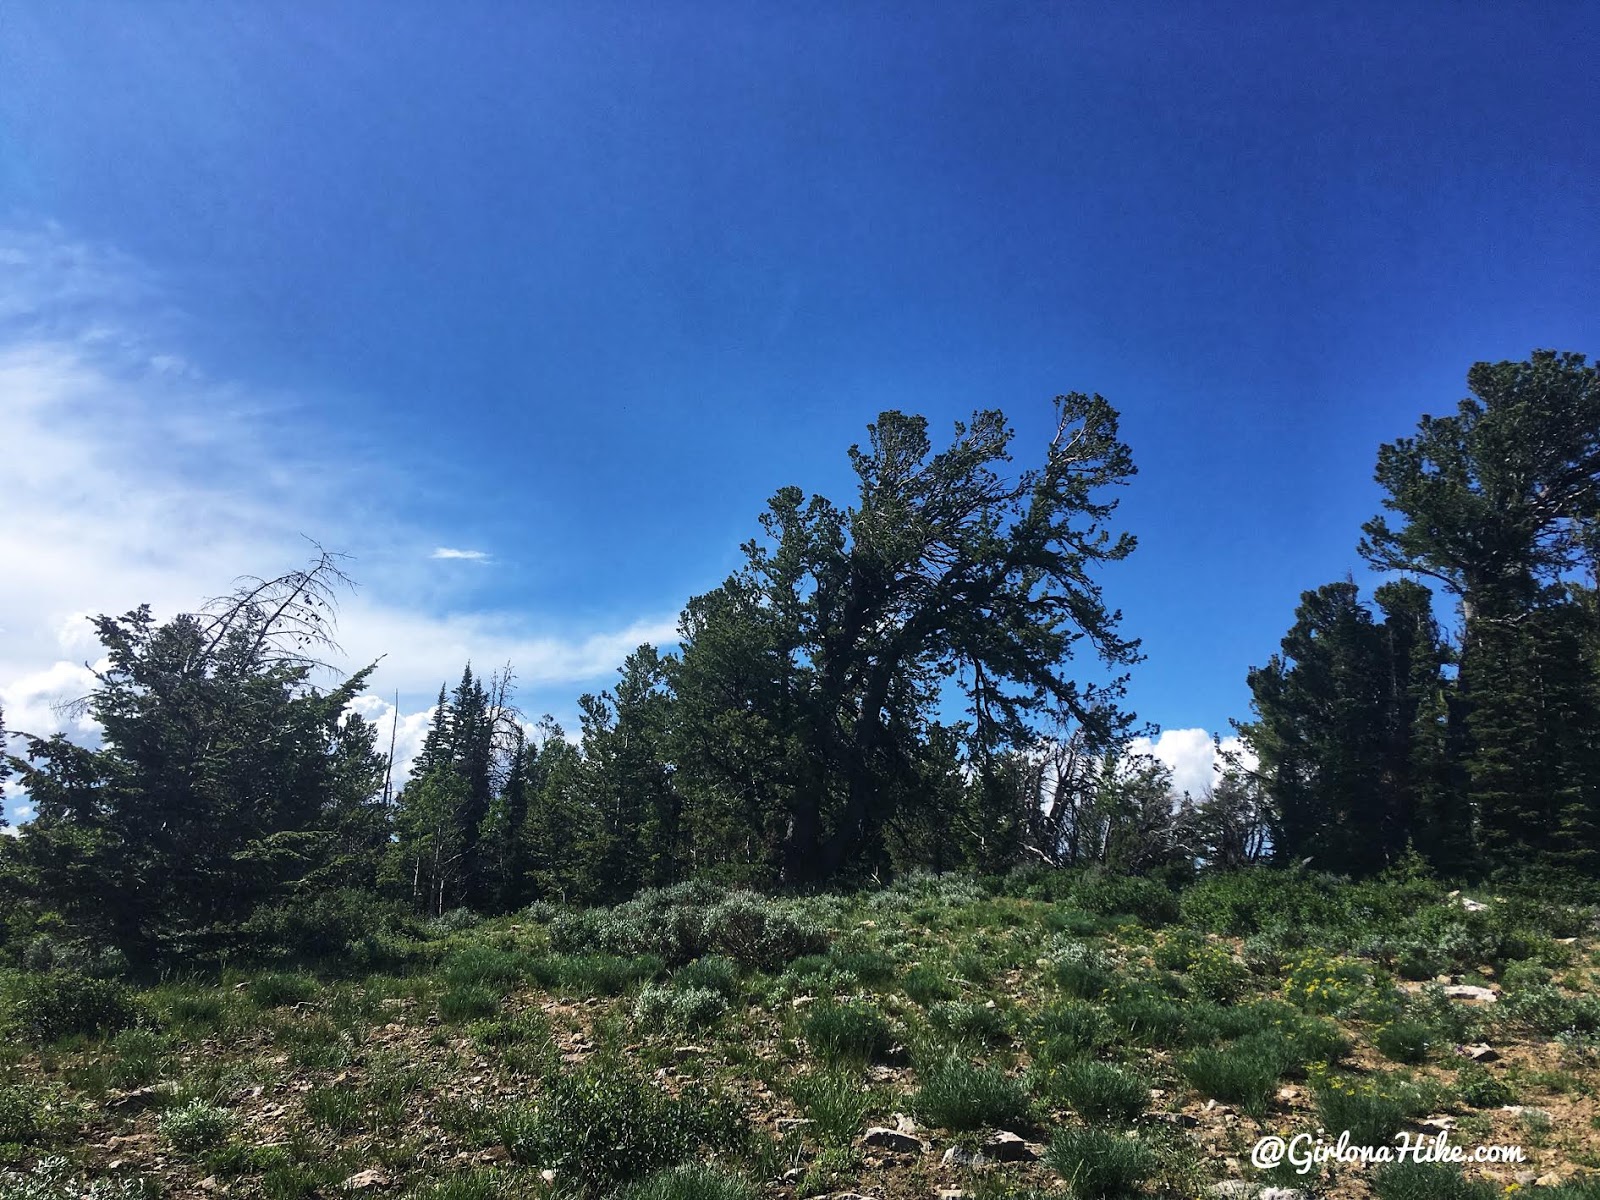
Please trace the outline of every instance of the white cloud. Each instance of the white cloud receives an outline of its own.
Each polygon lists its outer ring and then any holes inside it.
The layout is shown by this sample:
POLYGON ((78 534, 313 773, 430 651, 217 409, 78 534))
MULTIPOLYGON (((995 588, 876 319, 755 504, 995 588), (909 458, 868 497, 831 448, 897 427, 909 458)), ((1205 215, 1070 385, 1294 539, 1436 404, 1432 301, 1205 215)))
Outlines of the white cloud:
MULTIPOLYGON (((1217 754, 1211 733, 1201 728, 1163 730, 1155 739, 1144 737, 1134 739, 1129 749, 1134 753, 1151 755, 1172 770, 1174 791, 1186 792, 1197 798, 1220 777, 1223 761, 1217 754)), ((1239 754, 1247 765, 1254 762, 1238 737, 1231 735, 1220 740, 1224 753, 1239 754)))
POLYGON ((0 596, 0 697, 8 729, 92 737, 93 723, 62 715, 53 706, 83 696, 92 677, 83 663, 101 652, 85 613, 121 613, 142 602, 168 617, 230 590, 239 576, 295 567, 308 558, 307 537, 355 556, 362 589, 341 604, 339 635, 348 669, 383 659, 369 686, 379 695, 401 694, 401 738, 420 734, 440 681, 455 682, 468 659, 485 672, 510 662, 522 688, 601 686, 637 643, 674 641, 676 623, 663 613, 610 629, 576 626, 567 615, 464 610, 419 584, 415 564, 429 557, 486 562, 486 551, 450 548, 451 532, 387 518, 373 499, 394 494, 405 465, 353 466, 384 461, 381 446, 348 443, 366 435, 322 427, 316 406, 224 378, 184 353, 183 320, 146 273, 125 257, 71 241, 53 228, 21 234, 0 230, 0 557, 7 579, 0 596))

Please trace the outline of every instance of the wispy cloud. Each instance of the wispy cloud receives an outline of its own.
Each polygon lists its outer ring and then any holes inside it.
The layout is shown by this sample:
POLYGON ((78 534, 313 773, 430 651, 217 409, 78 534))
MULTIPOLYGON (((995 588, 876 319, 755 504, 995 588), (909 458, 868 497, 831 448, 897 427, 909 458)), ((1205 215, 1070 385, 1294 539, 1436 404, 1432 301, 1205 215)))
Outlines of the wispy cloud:
POLYGON ((675 604, 618 628, 584 628, 570 614, 488 611, 417 575, 419 564, 432 559, 491 561, 488 551, 451 548, 451 530, 414 524, 388 514, 378 499, 395 493, 406 463, 351 468, 352 462, 384 463, 381 446, 349 446, 349 434, 319 425, 310 406, 197 362, 186 351, 182 317, 138 264, 46 230, 19 235, 0 230, 0 511, 0 562, 7 564, 7 586, 0 590, 0 696, 8 728, 89 736, 94 730, 56 710, 56 704, 83 696, 93 680, 86 663, 101 653, 85 614, 122 612, 147 601, 158 615, 173 615, 229 590, 237 577, 296 567, 307 557, 306 537, 353 555, 361 588, 341 606, 340 635, 349 669, 382 659, 371 685, 381 695, 401 694, 407 729, 421 720, 441 681, 456 679, 468 659, 486 671, 511 662, 522 688, 559 687, 567 694, 607 680, 626 653, 643 641, 672 642, 675 604))

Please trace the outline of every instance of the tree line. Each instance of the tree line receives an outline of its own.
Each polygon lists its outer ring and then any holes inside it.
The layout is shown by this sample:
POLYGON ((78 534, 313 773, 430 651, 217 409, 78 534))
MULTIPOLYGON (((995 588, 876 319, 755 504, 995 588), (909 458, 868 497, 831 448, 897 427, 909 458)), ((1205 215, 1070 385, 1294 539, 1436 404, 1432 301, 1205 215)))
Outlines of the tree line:
POLYGON ((1527 861, 1585 870, 1596 850, 1600 666, 1594 588, 1577 576, 1595 568, 1600 388, 1581 356, 1538 353, 1529 362, 1475 366, 1472 400, 1379 453, 1390 514, 1367 525, 1361 552, 1396 577, 1366 603, 1350 582, 1307 592, 1280 654, 1249 674, 1256 718, 1240 728, 1257 761, 1235 763, 1204 796, 1175 797, 1165 768, 1128 750, 1141 727, 1124 703, 1127 673, 1142 657, 1101 590, 1100 569, 1129 555, 1135 539, 1116 525, 1116 492, 1136 474, 1113 408, 1099 396, 1060 396, 1052 435, 1014 468, 1015 433, 999 411, 979 412, 936 449, 923 418, 886 411, 850 455, 858 487, 847 507, 791 487, 776 492, 731 577, 685 605, 674 652, 643 645, 627 657, 612 688, 580 698, 576 731, 517 711, 510 668, 442 687, 426 738, 404 781, 392 780, 382 732, 351 709, 372 667, 328 688, 315 684, 343 575, 333 555, 160 624, 146 608, 95 620, 107 661, 84 705, 104 731, 98 748, 18 733, 0 764, 27 793, 38 815, 0 845, 8 945, 47 933, 153 958, 242 941, 275 913, 329 896, 378 896, 430 915, 461 907, 505 912, 539 899, 594 904, 695 877, 766 888, 850 884, 919 868, 1000 872, 1028 863, 1178 874, 1275 858, 1368 873, 1413 852, 1448 873, 1527 861), (1460 631, 1448 637, 1433 613, 1439 591, 1461 602, 1460 631))

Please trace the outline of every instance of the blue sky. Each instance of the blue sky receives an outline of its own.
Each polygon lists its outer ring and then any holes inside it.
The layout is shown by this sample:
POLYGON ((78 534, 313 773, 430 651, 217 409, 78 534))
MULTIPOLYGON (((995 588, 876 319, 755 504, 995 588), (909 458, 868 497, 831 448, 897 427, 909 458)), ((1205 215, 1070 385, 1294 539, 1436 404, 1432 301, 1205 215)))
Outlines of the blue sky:
POLYGON ((847 499, 847 447, 881 408, 916 410, 942 429, 977 406, 1001 406, 1018 425, 1020 454, 1046 437, 1053 394, 1097 390, 1120 409, 1140 472, 1121 510, 1141 549, 1103 579, 1148 653, 1130 692, 1140 716, 1173 730, 1217 730, 1247 711, 1244 671, 1274 650, 1302 590, 1356 571, 1358 524, 1376 511, 1375 448, 1461 398, 1468 364, 1548 347, 1598 352, 1600 153, 1590 127, 1600 106, 1595 5, 765 4, 17 3, 0 13, 0 414, 0 501, 11 584, 0 590, 0 702, 39 727, 94 653, 74 615, 149 600, 170 610, 300 560, 300 534, 351 552, 362 591, 346 607, 344 638, 353 658, 388 652, 373 685, 414 719, 462 660, 518 663, 524 707, 567 716, 639 636, 665 636, 684 598, 721 580, 770 492, 788 482, 847 499))

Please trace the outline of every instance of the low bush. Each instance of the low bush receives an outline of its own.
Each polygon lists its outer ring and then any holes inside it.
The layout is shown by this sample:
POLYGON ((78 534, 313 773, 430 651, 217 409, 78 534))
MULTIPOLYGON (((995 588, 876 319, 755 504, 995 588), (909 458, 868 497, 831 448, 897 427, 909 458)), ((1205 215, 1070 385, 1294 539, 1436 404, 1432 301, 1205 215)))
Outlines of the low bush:
POLYGON ((1417 1065, 1425 1062, 1437 1040, 1434 1030, 1428 1025, 1417 1020, 1402 1019, 1379 1029, 1374 1036, 1374 1043, 1382 1054, 1395 1061, 1408 1064, 1417 1065))
POLYGON ((162 1194, 160 1186, 152 1180, 125 1177, 89 1179, 79 1176, 65 1157, 53 1156, 41 1160, 25 1171, 10 1170, 0 1171, 0 1195, 7 1200, 154 1200, 162 1194))
POLYGON ((193 1153, 219 1146, 234 1125, 233 1114, 226 1109, 197 1099, 163 1113, 159 1123, 160 1131, 174 1150, 183 1153, 193 1153))
POLYGON ((1067 1000, 1053 1004, 1037 1014, 1032 1025, 1036 1059, 1053 1062, 1061 1062, 1092 1051, 1106 1044, 1110 1038, 1109 1022, 1105 1014, 1093 1005, 1080 1001, 1067 1000))
POLYGON ((502 1123, 503 1138, 514 1159, 552 1169, 576 1182, 587 1194, 598 1195, 666 1168, 675 1167, 706 1151, 739 1149, 749 1138, 743 1114, 729 1103, 692 1091, 675 1097, 616 1063, 598 1062, 549 1078, 536 1108, 519 1120, 502 1123))
POLYGON ((135 1024, 138 1012, 131 989, 117 982, 69 972, 24 975, 12 994, 10 1020, 16 1031, 29 1041, 44 1044, 75 1035, 116 1033, 135 1024))
POLYGON ((715 1024, 728 1010, 728 1002, 722 993, 708 988, 648 985, 638 994, 633 1011, 635 1020, 643 1029, 655 1031, 670 1029, 685 1032, 706 1028, 715 1024))
POLYGON ((998 1008, 970 1002, 948 1001, 937 1003, 930 1007, 928 1014, 932 1026, 952 1039, 989 1042, 1003 1040, 1009 1036, 1005 1016, 998 1008))

